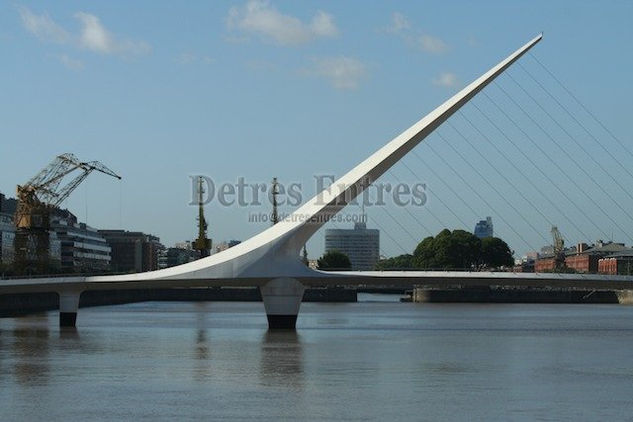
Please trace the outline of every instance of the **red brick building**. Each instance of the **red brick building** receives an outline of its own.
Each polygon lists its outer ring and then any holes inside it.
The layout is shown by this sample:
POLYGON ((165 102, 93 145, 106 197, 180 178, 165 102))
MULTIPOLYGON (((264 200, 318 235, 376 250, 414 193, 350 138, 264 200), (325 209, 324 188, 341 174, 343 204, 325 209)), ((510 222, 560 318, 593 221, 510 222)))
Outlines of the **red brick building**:
MULTIPOLYGON (((629 249, 620 243, 598 241, 596 244, 589 247, 584 243, 579 243, 575 248, 571 248, 566 251, 565 265, 576 272, 581 273, 591 273, 620 274, 627 269, 623 266, 628 265, 633 273, 633 249, 629 249), (625 254, 629 250, 630 260, 625 260, 624 255, 620 257, 621 264, 608 262, 606 257, 616 256, 613 254, 625 254)), ((555 266, 555 261, 554 257, 550 255, 537 259, 535 263, 535 272, 550 272, 554 270, 555 266)))
POLYGON ((600 259, 598 263, 598 272, 602 274, 615 275, 633 275, 633 249, 629 249, 600 259))
POLYGON ((554 257, 544 257, 536 260, 534 264, 534 272, 551 272, 554 270, 555 266, 555 261, 554 257))
POLYGON ((618 263, 616 258, 603 258, 599 260, 598 267, 599 267, 598 272, 602 274, 613 275, 618 274, 618 263))
POLYGON ((580 273, 598 273, 598 267, 599 255, 595 254, 585 253, 579 253, 581 254, 570 255, 565 258, 565 263, 567 267, 576 271, 580 273))

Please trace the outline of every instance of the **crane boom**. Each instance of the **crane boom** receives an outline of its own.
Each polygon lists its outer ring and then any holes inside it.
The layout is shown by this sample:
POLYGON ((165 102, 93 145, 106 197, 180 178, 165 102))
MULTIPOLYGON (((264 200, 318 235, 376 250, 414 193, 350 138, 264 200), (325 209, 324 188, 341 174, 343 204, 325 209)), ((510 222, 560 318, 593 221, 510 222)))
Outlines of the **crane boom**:
POLYGON ((85 162, 81 161, 71 153, 66 153, 58 156, 26 183, 17 187, 17 194, 18 204, 15 216, 15 223, 17 230, 15 239, 16 263, 16 271, 21 272, 31 272, 29 262, 34 255, 38 272, 46 271, 46 267, 49 257, 49 242, 50 214, 52 210, 59 206, 90 173, 95 170, 119 179, 120 176, 98 161, 85 162), (81 172, 63 185, 64 178, 77 170, 81 172))
POLYGON ((121 180, 120 176, 98 161, 84 162, 80 161, 77 157, 70 153, 66 153, 58 156, 46 167, 24 185, 19 187, 18 190, 30 191, 36 195, 40 202, 53 206, 57 206, 62 203, 93 169, 121 180), (59 187, 63 179, 68 175, 78 169, 83 171, 84 177, 77 181, 77 177, 73 179, 61 189, 59 187))
POLYGON ((565 269, 566 266, 565 261, 565 255, 564 240, 557 226, 552 226, 551 232, 553 239, 554 268, 555 271, 559 272, 565 269))

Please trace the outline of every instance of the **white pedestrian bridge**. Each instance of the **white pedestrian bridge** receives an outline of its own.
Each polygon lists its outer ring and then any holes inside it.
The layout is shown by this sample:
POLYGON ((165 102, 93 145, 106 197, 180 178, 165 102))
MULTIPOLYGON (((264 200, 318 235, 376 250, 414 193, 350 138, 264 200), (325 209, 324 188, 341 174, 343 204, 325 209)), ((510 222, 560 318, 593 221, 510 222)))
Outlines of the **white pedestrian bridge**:
POLYGON ((282 221, 234 247, 200 260, 174 267, 156 271, 125 275, 0 280, 0 294, 31 292, 58 292, 60 297, 60 325, 75 326, 80 293, 87 290, 220 286, 251 286, 260 288, 270 328, 294 328, 305 286, 400 285, 468 285, 576 287, 590 289, 629 289, 633 284, 633 277, 627 276, 527 273, 405 271, 325 272, 308 269, 300 259, 300 250, 309 238, 324 224, 355 198, 486 86, 543 38, 539 35, 514 52, 377 151, 282 221))

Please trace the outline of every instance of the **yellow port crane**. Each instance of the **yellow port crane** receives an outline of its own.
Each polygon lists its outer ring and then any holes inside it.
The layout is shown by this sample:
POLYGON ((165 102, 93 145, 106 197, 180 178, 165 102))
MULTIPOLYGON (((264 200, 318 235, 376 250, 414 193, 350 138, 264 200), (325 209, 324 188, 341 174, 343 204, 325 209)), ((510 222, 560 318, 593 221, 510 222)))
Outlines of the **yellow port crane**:
POLYGON ((193 249, 198 251, 200 258, 206 257, 210 255, 210 250, 212 246, 212 241, 207 236, 208 225, 204 216, 203 201, 203 197, 205 192, 203 186, 203 177, 199 175, 197 188, 198 192, 198 236, 193 243, 193 249))
POLYGON ((46 167, 24 184, 17 186, 17 198, 18 202, 15 216, 16 234, 14 242, 15 252, 15 268, 17 273, 47 272, 50 259, 49 254, 50 242, 49 233, 51 212, 62 203, 83 180, 94 170, 121 179, 119 175, 97 161, 85 162, 81 161, 71 153, 67 153, 58 156, 46 167), (62 186, 62 181, 70 174, 79 170, 79 174, 62 186))
POLYGON ((564 240, 557 226, 552 226, 551 232, 553 239, 554 268, 554 271, 559 272, 565 269, 566 266, 565 261, 565 255, 564 240))

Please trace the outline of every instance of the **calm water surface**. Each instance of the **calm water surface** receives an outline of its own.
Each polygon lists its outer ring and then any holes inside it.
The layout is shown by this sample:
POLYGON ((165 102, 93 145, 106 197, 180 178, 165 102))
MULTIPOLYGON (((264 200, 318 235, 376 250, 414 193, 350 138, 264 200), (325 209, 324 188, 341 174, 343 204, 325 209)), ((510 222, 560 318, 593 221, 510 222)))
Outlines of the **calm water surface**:
POLYGON ((381 297, 364 295, 369 302, 350 304, 303 304, 296 332, 268 332, 262 303, 147 303, 80 309, 77 330, 59 330, 56 311, 29 317, 0 319, 0 421, 137 420, 295 420, 604 420, 633 420, 633 307, 610 305, 524 305, 404 304, 372 301, 381 297))

